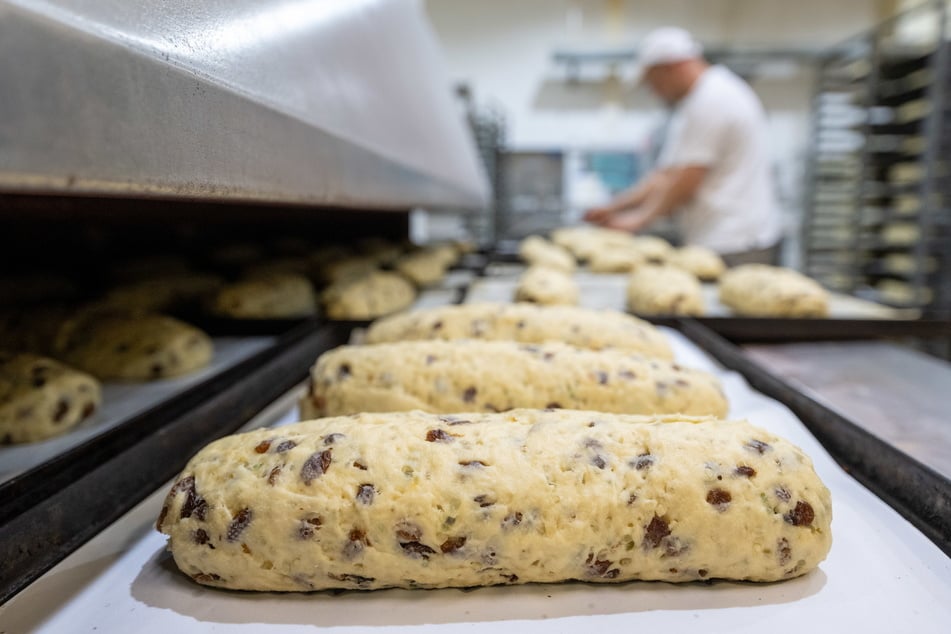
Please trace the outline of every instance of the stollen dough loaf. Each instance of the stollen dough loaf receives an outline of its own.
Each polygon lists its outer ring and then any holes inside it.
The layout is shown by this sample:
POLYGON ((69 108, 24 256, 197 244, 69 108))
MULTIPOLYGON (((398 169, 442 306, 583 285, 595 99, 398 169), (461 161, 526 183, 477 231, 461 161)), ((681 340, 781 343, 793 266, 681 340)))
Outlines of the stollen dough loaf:
POLYGON ((275 273, 253 277, 227 285, 217 293, 212 303, 212 312, 225 317, 241 319, 289 319, 306 317, 316 313, 316 302, 314 290, 309 280, 303 276, 289 273, 279 274, 275 273))
POLYGON ((444 278, 451 261, 444 251, 433 248, 431 249, 421 249, 405 255, 396 260, 394 267, 396 271, 406 277, 418 286, 423 287, 438 283, 444 278))
POLYGON ((817 282, 793 270, 758 264, 747 264, 729 270, 722 276, 719 286, 719 300, 739 315, 762 317, 825 317, 828 312, 828 294, 817 282))
POLYGON ((554 269, 569 274, 575 271, 576 265, 574 257, 565 249, 537 235, 532 235, 524 239, 519 245, 519 257, 531 266, 540 266, 554 269))
POLYGON ((683 269, 701 280, 708 281, 717 280, 726 269, 725 263, 717 253, 704 247, 695 245, 689 245, 672 251, 666 258, 667 263, 677 268, 683 269))
POLYGON ((367 333, 365 343, 376 343, 440 339, 444 340, 465 339, 505 340, 533 343, 556 341, 583 348, 595 349, 614 348, 639 353, 645 356, 672 360, 673 353, 665 336, 651 324, 630 315, 610 310, 595 310, 569 306, 543 306, 528 304, 479 303, 438 307, 405 312, 382 319, 372 324, 367 333))
POLYGON ((718 578, 770 582, 801 576, 824 560, 831 546, 831 499, 807 456, 793 444, 747 422, 675 417, 648 418, 591 412, 518 410, 510 413, 439 416, 415 412, 324 419, 226 437, 209 445, 191 459, 169 492, 157 523, 180 570, 199 583, 222 588, 264 591, 303 591, 329 589, 432 588, 577 580, 602 583, 639 579, 679 582, 718 578))
POLYGON ((401 275, 389 272, 376 271, 363 276, 350 278, 334 284, 323 291, 322 300, 326 316, 332 319, 345 320, 366 320, 375 318, 405 309, 415 300, 416 293, 414 286, 401 275))
POLYGON ((580 292, 577 284, 570 275, 554 269, 538 266, 532 266, 527 269, 519 279, 515 292, 515 301, 549 305, 573 305, 577 304, 580 292))
POLYGON ((213 357, 213 346, 210 338, 199 329, 173 318, 157 314, 132 314, 95 310, 68 320, 59 330, 53 356, 102 380, 154 380, 187 374, 208 365, 213 357))
POLYGON ((94 413, 101 404, 101 392, 99 384, 93 377, 68 367, 51 359, 30 354, 12 354, 0 352, 0 444, 34 442, 64 433, 94 413))
POLYGON ((657 263, 664 262, 667 258, 674 250, 670 243, 662 238, 655 236, 632 236, 632 247, 641 253, 647 261, 657 263))
POLYGON ((588 269, 594 273, 625 273, 633 271, 647 262, 646 256, 639 250, 628 247, 612 247, 593 252, 588 261, 588 269))
POLYGON ((694 276, 680 269, 665 265, 648 265, 637 270, 630 277, 627 288, 627 305, 632 312, 643 315, 703 315, 704 309, 701 285, 694 276))
POLYGON ((159 312, 174 309, 190 303, 200 301, 210 296, 223 286, 223 281, 217 275, 201 273, 179 273, 150 278, 121 285, 108 292, 101 303, 106 306, 135 311, 159 312))
POLYGON ((717 378, 708 373, 618 350, 588 350, 559 343, 525 344, 506 341, 457 340, 407 342, 340 347, 322 354, 312 369, 310 392, 301 400, 302 418, 350 414, 365 411, 404 411, 416 409, 441 413, 464 411, 502 411, 521 407, 582 409, 641 414, 677 413, 724 416, 729 408, 717 378))
POLYGON ((589 262, 597 252, 613 248, 620 248, 625 249, 633 246, 634 242, 631 234, 621 231, 592 226, 578 226, 574 227, 565 227, 554 230, 551 235, 552 242, 568 250, 579 262, 589 262))

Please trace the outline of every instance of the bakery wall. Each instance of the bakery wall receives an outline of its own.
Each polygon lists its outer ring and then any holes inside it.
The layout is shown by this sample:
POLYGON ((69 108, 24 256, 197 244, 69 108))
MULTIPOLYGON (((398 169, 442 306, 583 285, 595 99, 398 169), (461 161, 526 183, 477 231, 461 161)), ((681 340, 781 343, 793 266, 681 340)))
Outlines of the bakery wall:
MULTIPOLYGON (((654 27, 673 24, 689 29, 706 44, 756 48, 788 48, 821 50, 878 22, 882 16, 899 8, 898 3, 879 0, 800 0, 794 3, 783 0, 592 0, 426 0, 426 9, 443 46, 452 77, 471 86, 477 102, 497 104, 507 116, 507 146, 516 150, 557 149, 651 150, 656 144, 652 139, 665 118, 662 108, 649 94, 634 89, 623 67, 614 77, 604 68, 583 68, 579 82, 567 82, 565 70, 550 60, 553 50, 595 51, 634 47, 641 36, 654 27)), ((809 134, 809 106, 813 77, 808 65, 776 65, 752 82, 768 109, 773 135, 773 151, 780 196, 788 218, 788 232, 794 234, 801 206, 804 155, 809 134)))

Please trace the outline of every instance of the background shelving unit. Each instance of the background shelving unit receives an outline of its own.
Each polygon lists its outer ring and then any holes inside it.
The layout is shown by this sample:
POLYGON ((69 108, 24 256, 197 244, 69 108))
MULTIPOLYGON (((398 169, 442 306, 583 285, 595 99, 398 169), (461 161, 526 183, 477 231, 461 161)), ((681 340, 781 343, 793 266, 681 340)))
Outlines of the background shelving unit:
POLYGON ((920 309, 927 318, 951 318, 951 189, 947 179, 951 146, 951 90, 948 11, 944 2, 933 2, 899 15, 879 27, 828 52, 818 66, 810 170, 810 201, 804 221, 803 240, 806 272, 833 289, 897 307, 920 309))

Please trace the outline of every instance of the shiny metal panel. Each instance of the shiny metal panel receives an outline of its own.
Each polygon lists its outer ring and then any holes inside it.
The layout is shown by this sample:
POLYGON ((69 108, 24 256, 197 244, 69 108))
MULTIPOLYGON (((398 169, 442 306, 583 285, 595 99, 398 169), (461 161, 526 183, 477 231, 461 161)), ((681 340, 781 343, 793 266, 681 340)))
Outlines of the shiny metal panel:
POLYGON ((479 209, 489 192, 471 140, 451 96, 448 75, 417 0, 63 0, 0 0, 0 191, 161 196, 387 208, 422 206, 479 209))

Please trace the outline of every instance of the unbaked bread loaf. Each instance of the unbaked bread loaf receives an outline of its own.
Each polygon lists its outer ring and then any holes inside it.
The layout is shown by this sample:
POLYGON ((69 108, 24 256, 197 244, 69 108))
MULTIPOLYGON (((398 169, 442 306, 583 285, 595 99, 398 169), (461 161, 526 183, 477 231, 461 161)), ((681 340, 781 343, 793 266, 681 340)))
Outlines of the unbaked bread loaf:
POLYGON ((504 414, 431 415, 419 412, 372 414, 318 420, 226 437, 209 445, 190 460, 168 494, 157 523, 180 570, 199 583, 222 588, 263 591, 303 591, 329 589, 431 588, 578 580, 601 583, 646 580, 682 582, 717 578, 769 582, 797 577, 815 569, 831 549, 831 496, 813 469, 810 459, 792 443, 746 422, 678 417, 649 418, 578 411, 519 410, 504 414))
POLYGON ((574 257, 565 249, 537 235, 532 235, 521 241, 519 248, 519 257, 531 266, 540 266, 554 269, 569 274, 575 271, 576 265, 574 257))
POLYGON ((555 269, 538 266, 531 266, 520 277, 517 284, 514 297, 515 301, 528 302, 545 305, 577 305, 580 292, 578 285, 570 275, 555 269))
POLYGON ((594 273, 625 273, 632 272, 647 262, 646 256, 640 251, 631 247, 610 247, 593 252, 588 260, 588 270, 594 273))
POLYGON ((0 352, 0 444, 35 442, 64 433, 94 413, 101 404, 101 392, 99 383, 91 376, 68 367, 51 359, 30 354, 12 354, 0 352))
POLYGON ((346 320, 366 320, 375 318, 405 309, 412 304, 416 296, 416 289, 405 277, 395 273, 379 271, 375 271, 366 275, 348 278, 334 284, 325 289, 321 298, 326 316, 331 319, 346 320))
POLYGON ((672 359, 673 353, 665 336, 651 324, 630 315, 610 310, 597 310, 568 306, 542 306, 525 303, 507 304, 497 302, 444 306, 405 312, 375 321, 367 331, 365 343, 376 343, 439 339, 446 340, 463 339, 508 340, 526 343, 560 342, 583 348, 596 349, 612 348, 639 353, 649 357, 672 359))
POLYGON ((798 318, 827 316, 828 310, 828 294, 817 282, 791 269, 758 264, 746 264, 729 270, 722 276, 719 286, 719 300, 739 315, 762 317, 787 317, 798 318))
POLYGON ((421 249, 404 255, 395 261, 394 267, 396 271, 406 277, 418 286, 423 287, 432 285, 441 281, 446 275, 447 270, 451 263, 451 259, 444 249, 434 247, 421 249))
POLYGON ((723 416, 729 409, 717 378, 708 373, 618 350, 589 350, 558 343, 524 344, 508 341, 457 340, 406 342, 340 347, 322 354, 312 369, 310 391, 301 401, 302 418, 350 414, 365 411, 404 411, 416 409, 441 413, 464 411, 502 411, 521 407, 582 409, 639 414, 676 413, 723 416))
POLYGON ((666 265, 648 265, 637 270, 629 278, 627 289, 627 305, 632 312, 642 315, 702 315, 704 311, 702 289, 697 279, 686 271, 666 265))
POLYGON ((706 281, 716 280, 726 270, 726 266, 722 258, 713 250, 697 245, 689 245, 672 251, 666 258, 666 262, 674 267, 682 269, 700 279, 706 281))
POLYGON ((213 342, 204 332, 179 320, 159 314, 135 314, 102 310, 90 310, 67 320, 59 330, 53 356, 102 380, 123 380, 136 381, 162 379, 187 374, 209 365, 213 355, 213 342))
POLYGON ((588 262, 597 252, 613 248, 629 248, 634 244, 633 237, 630 233, 588 225, 565 227, 554 230, 551 235, 552 242, 566 249, 573 254, 579 262, 588 262))
POLYGON ((313 287, 308 279, 300 275, 288 273, 273 273, 250 278, 227 285, 218 292, 212 302, 212 312, 225 317, 240 319, 286 319, 301 318, 316 314, 316 300, 313 287))
POLYGON ((120 285, 110 290, 102 300, 101 305, 132 311, 161 312, 189 306, 192 302, 197 303, 209 297, 222 287, 223 283, 221 278, 213 274, 190 272, 152 277, 120 285))

